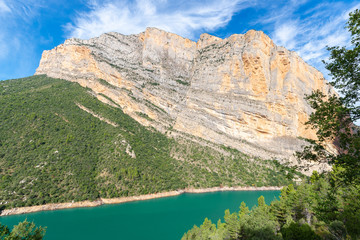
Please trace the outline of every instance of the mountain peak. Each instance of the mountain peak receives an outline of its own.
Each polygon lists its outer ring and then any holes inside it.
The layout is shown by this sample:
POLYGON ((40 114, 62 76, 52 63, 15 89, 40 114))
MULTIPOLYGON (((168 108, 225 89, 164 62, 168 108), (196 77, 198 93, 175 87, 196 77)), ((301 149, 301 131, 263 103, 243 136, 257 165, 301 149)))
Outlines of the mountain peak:
POLYGON ((197 43, 200 48, 206 47, 207 46, 224 40, 220 38, 206 33, 202 33, 204 34, 201 34, 199 39, 197 43))
POLYGON ((303 61, 300 57, 282 47, 277 47, 268 36, 260 31, 251 30, 244 34, 236 34, 224 39, 204 33, 197 42, 182 37, 156 28, 148 28, 143 33, 128 36, 117 33, 104 34, 97 38, 86 40, 71 39, 51 51, 44 51, 37 73, 77 82, 92 89, 98 96, 103 95, 115 102, 128 114, 143 125, 152 126, 171 135, 185 135, 233 147, 250 154, 268 158, 289 159, 295 151, 300 149, 304 143, 299 137, 315 138, 315 130, 306 129, 305 124, 312 110, 304 99, 305 94, 317 89, 327 94, 331 89, 321 73, 303 61))

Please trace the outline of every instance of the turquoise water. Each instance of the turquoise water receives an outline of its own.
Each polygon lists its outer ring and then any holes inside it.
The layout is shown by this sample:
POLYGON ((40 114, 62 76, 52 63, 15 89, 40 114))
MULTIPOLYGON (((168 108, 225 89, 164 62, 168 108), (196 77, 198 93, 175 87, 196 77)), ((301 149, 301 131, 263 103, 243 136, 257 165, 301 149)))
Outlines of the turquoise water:
POLYGON ((87 208, 68 209, 62 210, 40 212, 31 214, 0 217, 0 222, 11 227, 19 222, 24 220, 33 221, 36 225, 47 226, 47 231, 45 239, 52 240, 65 239, 69 240, 74 239, 82 239, 93 240, 104 239, 143 240, 180 239, 186 231, 193 227, 194 224, 201 225, 205 217, 207 217, 216 223, 218 219, 223 217, 225 210, 238 211, 241 202, 243 201, 250 207, 254 206, 257 202, 257 198, 262 195, 264 196, 267 204, 279 196, 280 191, 231 191, 227 192, 220 192, 196 194, 183 194, 178 196, 141 201, 87 208))

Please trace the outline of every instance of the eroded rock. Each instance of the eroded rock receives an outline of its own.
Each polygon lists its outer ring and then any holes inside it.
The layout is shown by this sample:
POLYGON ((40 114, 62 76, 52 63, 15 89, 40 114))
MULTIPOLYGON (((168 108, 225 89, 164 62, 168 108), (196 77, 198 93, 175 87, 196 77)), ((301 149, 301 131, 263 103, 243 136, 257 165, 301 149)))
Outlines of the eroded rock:
POLYGON ((36 74, 46 74, 51 77, 60 78, 80 83, 83 87, 90 87, 103 102, 106 96, 120 106, 125 112, 145 126, 152 126, 163 132, 175 131, 192 135, 220 144, 233 147, 249 154, 266 158, 288 159, 297 150, 305 143, 298 137, 315 138, 315 131, 304 126, 312 110, 304 99, 305 94, 309 94, 313 90, 318 89, 326 94, 333 91, 320 72, 303 61, 296 53, 275 45, 271 39, 262 32, 252 30, 244 34, 235 34, 226 39, 221 39, 204 33, 197 42, 154 28, 148 28, 144 33, 126 36, 118 33, 108 33, 89 40, 70 39, 52 50, 44 52, 36 74))

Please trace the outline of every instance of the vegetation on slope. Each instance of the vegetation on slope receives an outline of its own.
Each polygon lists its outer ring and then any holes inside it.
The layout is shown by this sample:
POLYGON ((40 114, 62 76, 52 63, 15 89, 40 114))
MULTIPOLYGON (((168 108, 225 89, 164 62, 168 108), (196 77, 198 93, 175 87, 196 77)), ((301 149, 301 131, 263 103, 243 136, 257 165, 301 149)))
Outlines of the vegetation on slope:
POLYGON ((298 158, 320 162, 326 162, 332 165, 332 171, 321 176, 314 171, 310 183, 304 182, 295 190, 292 184, 282 190, 280 201, 273 201, 270 206, 265 205, 263 199, 259 199, 259 206, 249 211, 243 203, 240 207, 240 212, 231 214, 227 210, 224 215, 225 223, 218 222, 217 226, 207 219, 200 228, 196 226, 184 235, 183 239, 360 239, 360 128, 353 123, 360 119, 360 11, 356 9, 350 16, 347 27, 351 33, 353 45, 351 49, 336 47, 328 48, 331 52, 330 62, 326 63, 326 68, 330 71, 334 81, 330 83, 340 91, 341 96, 334 95, 329 97, 318 91, 311 94, 307 99, 315 111, 311 116, 307 124, 317 130, 317 140, 308 140, 310 144, 301 152, 297 153, 298 158), (326 144, 330 142, 334 142, 337 147, 337 152, 330 152, 326 144))
POLYGON ((278 186, 290 184, 286 176, 288 169, 273 161, 265 161, 248 157, 235 150, 218 147, 221 151, 215 150, 211 147, 206 147, 182 138, 176 140, 168 137, 152 128, 144 127, 117 108, 104 104, 92 95, 89 89, 85 89, 75 83, 43 76, 34 76, 27 78, 0 82, 0 203, 8 208, 60 202, 88 200, 144 194, 194 187, 211 187, 223 185, 261 186, 266 185, 278 186))

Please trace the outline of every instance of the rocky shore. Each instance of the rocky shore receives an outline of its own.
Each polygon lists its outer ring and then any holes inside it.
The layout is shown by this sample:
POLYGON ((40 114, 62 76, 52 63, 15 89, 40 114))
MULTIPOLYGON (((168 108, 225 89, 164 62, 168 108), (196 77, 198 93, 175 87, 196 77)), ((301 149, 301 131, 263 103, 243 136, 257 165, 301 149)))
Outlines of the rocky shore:
POLYGON ((275 190, 279 190, 283 187, 270 186, 268 187, 222 187, 206 188, 196 189, 192 188, 180 190, 158 193, 135 196, 115 198, 105 199, 107 198, 100 198, 99 200, 93 201, 70 202, 66 203, 53 203, 42 205, 9 209, 6 209, 1 212, 0 216, 14 215, 19 214, 23 214, 41 211, 57 210, 62 209, 99 206, 105 204, 116 204, 121 203, 159 198, 175 196, 185 193, 203 193, 223 191, 258 191, 275 190))

